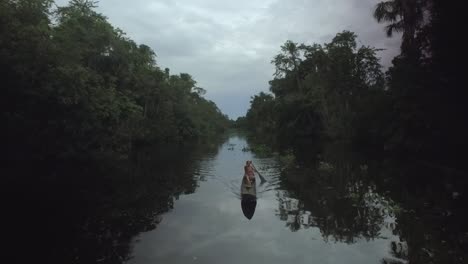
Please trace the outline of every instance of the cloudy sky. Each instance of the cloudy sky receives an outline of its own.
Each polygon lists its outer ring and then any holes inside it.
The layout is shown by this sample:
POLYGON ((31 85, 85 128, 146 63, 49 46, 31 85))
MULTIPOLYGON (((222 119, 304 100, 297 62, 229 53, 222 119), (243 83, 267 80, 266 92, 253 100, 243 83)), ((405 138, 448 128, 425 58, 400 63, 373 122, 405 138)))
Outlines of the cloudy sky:
MULTIPOLYGON (((156 53, 159 66, 171 68, 171 73, 187 72, 192 75, 199 85, 207 90, 206 97, 216 103, 222 111, 234 119, 245 114, 249 106, 250 97, 261 91, 268 91, 268 82, 272 77, 274 70, 270 62, 274 55, 278 53, 281 45, 287 40, 308 44, 329 42, 336 33, 346 29, 357 33, 362 44, 387 49, 380 53, 383 65, 388 66, 392 57, 398 53, 399 37, 386 38, 382 25, 376 23, 372 16, 373 7, 380 0, 238 0, 234 1, 204 0, 100 0, 98 11, 108 17, 113 25, 125 31, 129 37, 140 44, 145 44, 153 48, 156 53)), ((57 0, 58 5, 63 5, 68 0, 57 0)))

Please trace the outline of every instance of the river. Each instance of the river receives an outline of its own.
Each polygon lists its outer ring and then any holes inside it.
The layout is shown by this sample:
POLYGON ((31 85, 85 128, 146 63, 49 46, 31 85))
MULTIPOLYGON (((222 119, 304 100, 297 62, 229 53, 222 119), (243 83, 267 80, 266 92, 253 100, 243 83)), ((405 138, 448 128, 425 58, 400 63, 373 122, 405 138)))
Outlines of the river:
MULTIPOLYGON (((395 226, 395 217, 388 200, 374 192, 372 186, 365 186, 361 197, 335 197, 327 199, 330 195, 344 195, 337 191, 338 187, 327 185, 315 185, 307 191, 314 192, 300 198, 301 186, 294 190, 294 186, 284 181, 280 159, 276 155, 259 157, 252 153, 245 138, 234 134, 221 146, 216 154, 200 158, 198 168, 192 173, 198 183, 193 193, 178 196, 173 204, 173 208, 160 216, 160 220, 155 229, 140 233, 131 242, 131 257, 128 263, 142 264, 149 263, 350 263, 380 263, 383 259, 396 261, 399 259, 391 254, 391 245, 400 239, 392 233, 395 226), (267 182, 262 184, 257 180, 257 204, 252 219, 247 219, 241 209, 240 188, 245 160, 252 160, 267 182), (321 197, 321 193, 328 197, 321 197)), ((336 170, 327 164, 321 164, 324 172, 336 170)), ((355 182, 351 183, 345 188, 359 188, 355 182)), ((302 177, 301 172, 287 177, 302 177)), ((399 243, 398 247, 405 247, 404 243, 399 243)))
POLYGON ((13 247, 9 252, 18 262, 26 263, 37 260, 49 263, 126 263, 130 264, 171 263, 381 263, 389 264, 418 263, 466 263, 468 247, 466 182, 463 173, 429 164, 381 159, 349 150, 338 145, 326 146, 315 152, 306 146, 304 151, 275 153, 258 146, 239 133, 234 133, 222 139, 194 146, 146 147, 127 156, 75 161, 54 161, 12 167, 4 189, 5 201, 10 201, 4 209, 7 229, 5 237, 13 247), (251 220, 245 216, 241 206, 241 184, 245 160, 251 160, 267 182, 256 182, 257 200, 251 220))

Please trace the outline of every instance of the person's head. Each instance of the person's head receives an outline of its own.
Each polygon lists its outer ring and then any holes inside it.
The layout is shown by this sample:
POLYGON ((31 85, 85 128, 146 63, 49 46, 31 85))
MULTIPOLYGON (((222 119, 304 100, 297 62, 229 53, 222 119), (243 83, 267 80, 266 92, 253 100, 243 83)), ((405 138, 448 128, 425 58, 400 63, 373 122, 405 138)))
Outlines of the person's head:
POLYGON ((247 166, 251 165, 252 161, 248 160, 247 159, 246 164, 247 166))

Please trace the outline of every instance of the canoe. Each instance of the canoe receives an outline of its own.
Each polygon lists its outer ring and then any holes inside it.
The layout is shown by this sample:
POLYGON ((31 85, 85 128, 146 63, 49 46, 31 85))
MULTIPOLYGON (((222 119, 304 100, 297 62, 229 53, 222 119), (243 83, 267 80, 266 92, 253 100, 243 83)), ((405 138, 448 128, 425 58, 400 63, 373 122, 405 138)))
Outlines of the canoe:
POLYGON ((254 214, 257 202, 256 183, 257 182, 253 182, 251 186, 248 186, 246 181, 244 177, 242 178, 241 189, 241 205, 242 211, 245 217, 250 220, 253 216, 254 214))

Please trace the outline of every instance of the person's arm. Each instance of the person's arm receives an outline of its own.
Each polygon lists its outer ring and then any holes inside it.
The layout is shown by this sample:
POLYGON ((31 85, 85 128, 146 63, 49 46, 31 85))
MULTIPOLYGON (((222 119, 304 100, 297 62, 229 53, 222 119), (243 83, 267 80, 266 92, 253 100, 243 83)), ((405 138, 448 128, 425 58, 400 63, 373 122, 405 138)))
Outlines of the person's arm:
POLYGON ((251 181, 247 173, 247 170, 245 166, 244 168, 244 177, 249 184, 251 184, 251 181))

